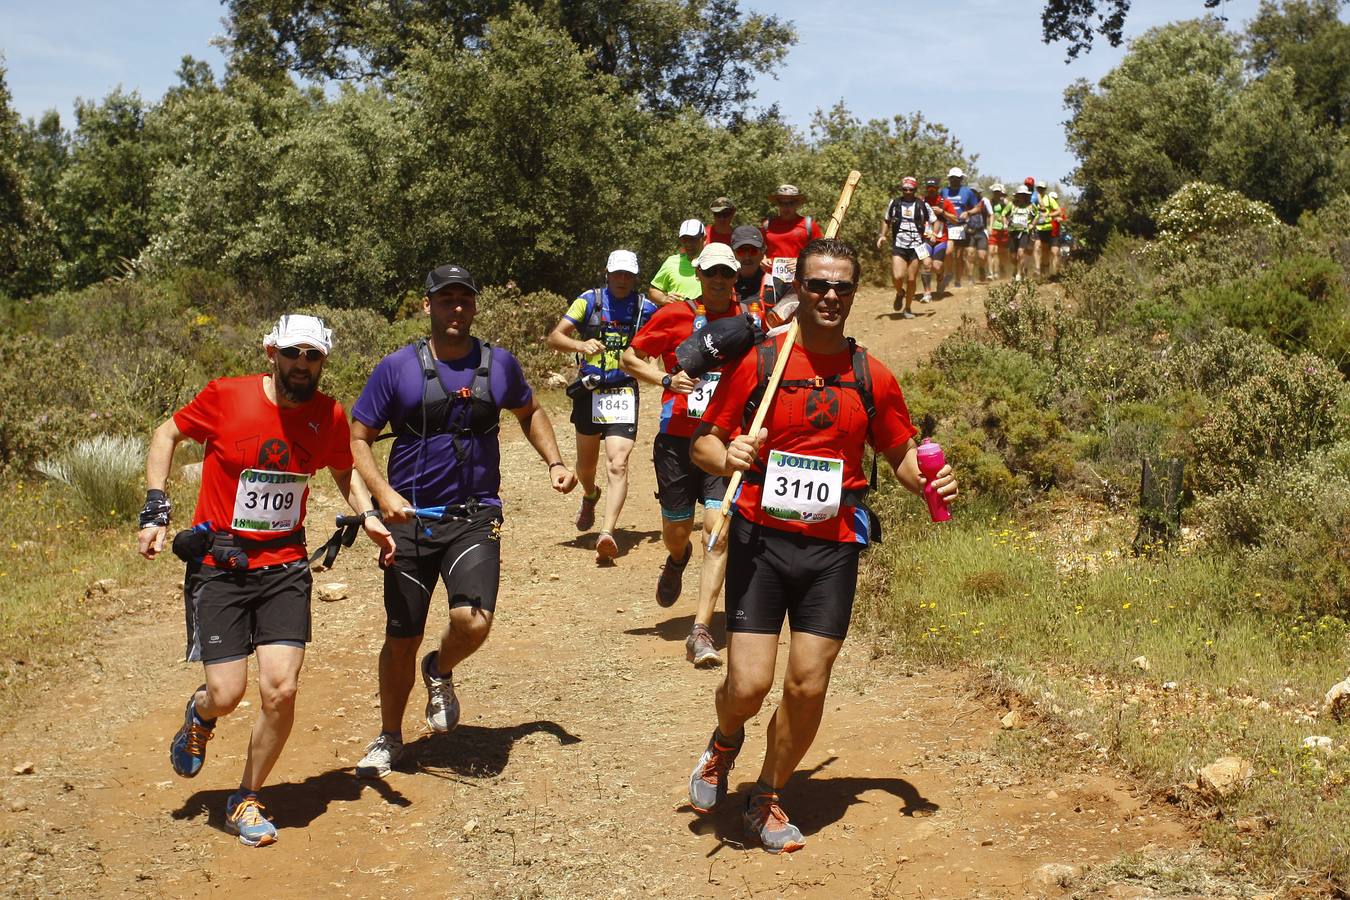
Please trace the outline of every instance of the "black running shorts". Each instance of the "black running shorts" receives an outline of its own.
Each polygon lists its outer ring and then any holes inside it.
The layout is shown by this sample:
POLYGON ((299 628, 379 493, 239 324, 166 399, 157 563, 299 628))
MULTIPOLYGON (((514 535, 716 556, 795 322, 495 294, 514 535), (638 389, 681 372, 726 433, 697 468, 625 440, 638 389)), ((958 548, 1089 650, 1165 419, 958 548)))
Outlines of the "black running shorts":
POLYGON ((1027 250, 1032 250, 1034 247, 1034 240, 1033 233, 1029 231, 1022 232, 1010 232, 1009 237, 1009 248, 1014 251, 1027 250))
POLYGON ((187 605, 188 643, 187 660, 209 663, 245 658, 258 646, 271 643, 292 643, 303 645, 311 640, 311 622, 310 609, 312 578, 307 561, 299 561, 237 572, 204 565, 188 575, 185 582, 187 605))
POLYGON ((462 519, 428 520, 392 524, 388 526, 396 541, 396 557, 393 564, 384 569, 384 599, 387 619, 386 634, 392 637, 415 637, 423 634, 432 596, 438 580, 445 584, 450 608, 468 606, 494 611, 499 587, 500 565, 500 528, 503 518, 501 508, 490 506, 481 508, 462 519))
POLYGON ((662 516, 669 521, 685 521, 693 518, 696 503, 702 502, 706 510, 719 508, 728 483, 726 478, 709 474, 697 466, 690 457, 691 438, 658 433, 653 440, 653 460, 658 488, 656 493, 662 516))
MULTIPOLYGON (((570 419, 577 433, 581 435, 601 435, 605 437, 616 436, 635 440, 637 433, 637 416, 641 405, 635 405, 634 423, 622 423, 598 424, 593 421, 592 402, 592 392, 584 389, 571 391, 576 396, 572 397, 573 406, 570 419)), ((640 404, 640 395, 635 381, 624 385, 614 385, 610 387, 632 387, 635 393, 635 400, 640 404)))
POLYGON ((837 542, 753 524, 736 516, 730 526, 725 591, 727 631, 778 635, 786 615, 791 629, 841 641, 847 634, 856 587, 861 544, 837 542))
POLYGON ((969 230, 967 240, 968 246, 978 251, 987 251, 989 244, 988 233, 983 229, 977 230, 969 230))
POLYGON ((912 262, 918 259, 917 250, 913 247, 893 247, 891 253, 893 257, 899 257, 906 262, 912 262))

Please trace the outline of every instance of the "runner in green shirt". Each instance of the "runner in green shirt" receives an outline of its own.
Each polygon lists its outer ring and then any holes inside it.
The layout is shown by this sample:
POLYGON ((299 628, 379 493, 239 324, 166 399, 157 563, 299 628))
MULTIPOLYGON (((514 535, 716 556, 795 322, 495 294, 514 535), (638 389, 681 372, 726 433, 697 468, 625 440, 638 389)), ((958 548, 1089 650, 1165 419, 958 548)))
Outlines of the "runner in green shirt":
POLYGON ((687 299, 698 299, 702 294, 702 286, 695 272, 693 261, 701 252, 704 242, 704 227, 702 222, 696 219, 687 219, 681 223, 678 236, 679 252, 668 257, 662 264, 653 278, 647 296, 654 303, 660 306, 673 302, 682 302, 687 299))

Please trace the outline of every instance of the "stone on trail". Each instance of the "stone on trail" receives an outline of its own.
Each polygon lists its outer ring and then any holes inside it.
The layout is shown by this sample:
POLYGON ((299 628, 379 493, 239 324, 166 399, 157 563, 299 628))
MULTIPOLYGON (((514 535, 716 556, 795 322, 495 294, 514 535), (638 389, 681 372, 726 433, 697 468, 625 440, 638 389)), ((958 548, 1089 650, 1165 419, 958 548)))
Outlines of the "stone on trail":
POLYGON ((1143 655, 1140 655, 1132 660, 1132 664, 1137 668, 1146 672, 1151 670, 1151 664, 1147 657, 1143 655))
POLYGON ((97 595, 105 595, 109 593, 117 586, 117 582, 113 579, 100 579, 88 585, 86 589, 86 597, 92 598, 97 595))
POLYGON ((1198 786, 1201 792, 1216 798, 1225 797, 1246 787, 1254 772, 1251 762, 1239 757, 1227 756, 1218 759, 1201 769, 1198 774, 1198 786))
POLYGON ((1081 873, 1081 867, 1075 865, 1065 864, 1048 863, 1040 866, 1031 873, 1030 878, 1032 885, 1041 888, 1068 887, 1081 873))
POLYGON ((1331 715, 1339 723, 1350 717, 1350 676, 1346 679, 1332 686, 1327 692, 1324 698, 1325 712, 1331 715))
POLYGON ((319 600, 327 602, 332 602, 342 600, 347 598, 347 584, 339 582, 333 582, 322 585, 318 592, 319 600))
POLYGON ((13 775, 27 775, 34 774, 35 770, 35 764, 29 760, 13 767, 13 775))
POLYGON ((1326 755, 1331 755, 1334 751, 1332 738, 1328 736, 1323 736, 1315 735, 1306 737, 1301 741, 1301 746, 1306 749, 1318 751, 1326 755))
POLYGON ((1021 728, 1025 726, 1025 722, 1023 716, 1016 709, 1010 711, 1001 718, 1000 723, 1001 728, 1007 730, 1012 730, 1021 728))

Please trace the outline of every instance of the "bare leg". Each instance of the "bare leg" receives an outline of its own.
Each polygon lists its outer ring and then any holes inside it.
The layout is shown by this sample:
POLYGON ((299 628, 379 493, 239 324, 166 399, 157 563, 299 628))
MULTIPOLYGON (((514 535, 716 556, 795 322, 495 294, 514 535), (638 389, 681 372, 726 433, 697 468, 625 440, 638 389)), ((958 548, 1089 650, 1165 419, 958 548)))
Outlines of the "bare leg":
POLYGON ((241 786, 254 791, 260 789, 279 757, 293 726, 299 675, 305 654, 305 648, 273 644, 256 647, 259 689, 261 700, 261 711, 253 727, 241 786))
POLYGON ((765 757, 759 778, 760 783, 780 790, 795 770, 816 736, 821 719, 832 667, 842 645, 842 640, 827 638, 803 632, 793 632, 791 639, 788 667, 784 682, 782 699, 769 724, 765 757))
POLYGON ((672 521, 662 515, 662 538, 669 555, 677 561, 684 559, 690 542, 690 536, 692 532, 692 518, 681 521, 672 521))
MULTIPOLYGON (((710 625, 725 578, 727 555, 727 541, 729 529, 724 528, 715 546, 710 550, 705 549, 700 576, 698 607, 695 616, 695 624, 710 625)), ((715 526, 720 515, 720 510, 710 510, 705 507, 703 528, 705 533, 710 534, 715 526)))
POLYGON ((779 635, 775 634, 756 634, 732 631, 728 636, 726 673, 718 687, 715 696, 719 731, 729 738, 739 733, 746 722, 758 712, 772 686, 779 635))
POLYGON ((585 495, 594 496, 597 489, 596 478, 601 435, 585 435, 578 433, 576 437, 576 444, 577 452, 575 473, 585 495))
POLYGON ((381 707, 382 731, 393 734, 401 734, 403 718, 409 696, 416 679, 417 656, 423 637, 419 636, 404 638, 387 636, 379 657, 378 667, 381 707))
MULTIPOLYGON (((607 479, 608 495, 601 530, 612 534, 617 526, 617 521, 626 499, 627 489, 628 460, 635 442, 628 438, 616 436, 608 436, 603 440, 607 462, 607 479)), ((594 493, 589 488, 586 493, 594 493)))
POLYGON ((472 606, 459 606, 451 609, 449 624, 441 642, 437 657, 438 675, 449 675, 455 667, 481 647, 489 635, 494 613, 472 606))
POLYGON ((247 687, 248 673, 248 662, 247 657, 226 662, 212 663, 204 665, 206 689, 195 694, 195 707, 198 717, 204 720, 212 720, 233 712, 243 697, 247 687))

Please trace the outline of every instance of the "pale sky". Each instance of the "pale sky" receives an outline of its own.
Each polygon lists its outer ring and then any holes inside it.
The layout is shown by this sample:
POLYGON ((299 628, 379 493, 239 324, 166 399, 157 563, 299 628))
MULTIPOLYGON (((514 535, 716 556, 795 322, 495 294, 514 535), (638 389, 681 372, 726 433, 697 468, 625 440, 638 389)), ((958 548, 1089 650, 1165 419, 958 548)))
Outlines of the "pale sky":
MULTIPOLYGON (((757 105, 778 103, 791 123, 805 128, 815 108, 830 107, 842 99, 861 118, 884 118, 916 111, 947 126, 977 159, 979 172, 1019 180, 1029 174, 1052 181, 1064 179, 1075 163, 1063 141, 1063 89, 1076 78, 1099 79, 1124 53, 1099 40, 1089 54, 1066 66, 1064 47, 1040 42, 1040 1, 948 0, 944 3, 870 0, 836 3, 801 0, 741 0, 742 6, 794 20, 800 40, 775 78, 759 78, 757 105), (947 64, 959 54, 965 62, 947 64)), ((183 54, 207 61, 220 75, 224 58, 209 42, 222 31, 223 5, 217 0, 51 0, 0 0, 0 44, 16 109, 26 118, 55 107, 69 128, 75 98, 100 99, 119 85, 156 101, 171 84, 183 54)), ((1204 15, 1203 0, 1134 0, 1127 21, 1127 38, 1166 21, 1204 15)), ((1230 28, 1237 29, 1255 14, 1259 0, 1230 0, 1225 4, 1230 28)))

